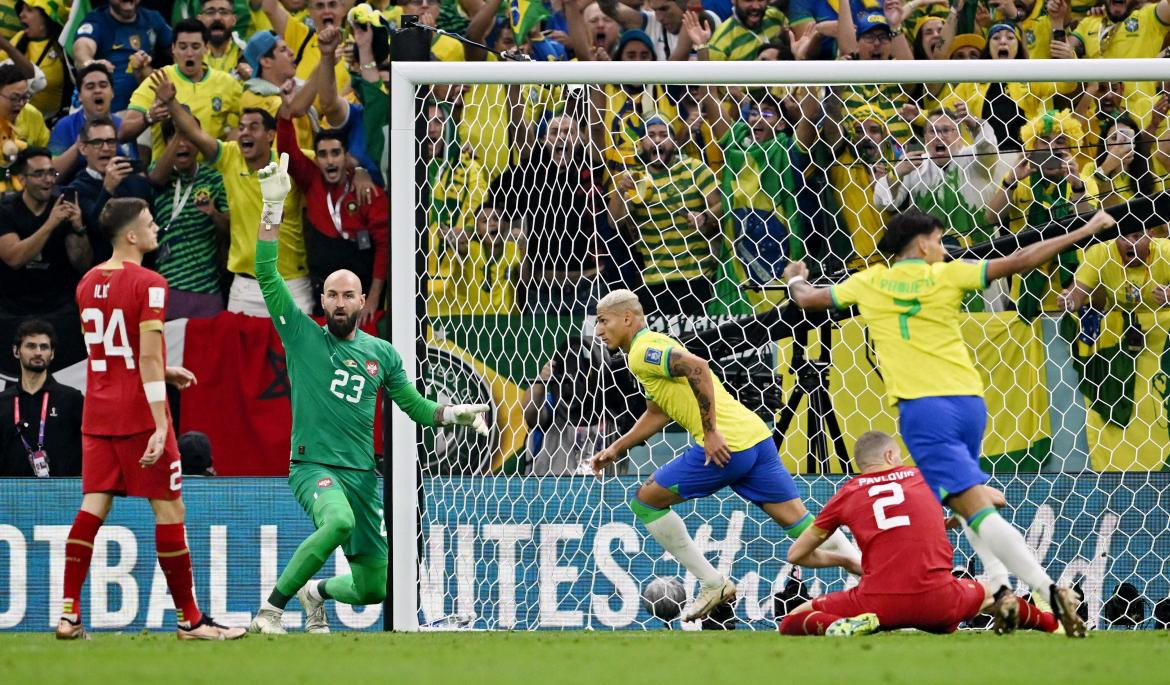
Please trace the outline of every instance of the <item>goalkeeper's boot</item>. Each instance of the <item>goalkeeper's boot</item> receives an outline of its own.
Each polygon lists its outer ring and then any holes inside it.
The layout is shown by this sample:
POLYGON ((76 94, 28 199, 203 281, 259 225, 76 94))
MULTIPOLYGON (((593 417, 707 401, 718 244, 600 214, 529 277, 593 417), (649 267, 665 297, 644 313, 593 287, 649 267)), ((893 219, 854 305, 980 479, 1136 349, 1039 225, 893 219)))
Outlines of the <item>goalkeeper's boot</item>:
POLYGON ((721 584, 708 587, 701 584, 699 593, 683 614, 682 620, 686 622, 698 620, 704 618, 715 608, 720 604, 734 600, 737 592, 736 585, 729 579, 724 579, 721 584))
POLYGON ((310 596, 307 584, 295 594, 305 610, 305 633, 329 633, 330 631, 324 605, 324 600, 315 600, 310 596))
POLYGON ((61 640, 90 640, 90 637, 81 623, 63 617, 59 619, 55 632, 56 639, 61 640))
POLYGON ((282 635, 287 633, 281 622, 282 614, 279 612, 261 608, 252 621, 248 629, 249 632, 264 634, 271 634, 282 635))
POLYGON ((831 624, 826 630, 825 635, 832 637, 855 637, 867 635, 877 632, 880 628, 880 623, 878 617, 875 613, 865 613, 857 616, 839 619, 831 624))
POLYGON ((179 640, 204 640, 211 641, 234 640, 246 636, 246 630, 241 627, 228 627, 217 623, 209 615, 204 614, 198 623, 188 626, 179 623, 177 630, 177 636, 179 640))
POLYGON ((1087 636, 1086 625, 1077 612, 1079 601, 1071 589, 1059 587, 1054 583, 1049 589, 1049 599, 1052 611, 1063 628, 1065 634, 1071 638, 1083 638, 1087 636))
POLYGON ((1018 626, 1019 610, 1019 600, 1008 586, 1001 586, 994 596, 994 602, 989 611, 994 620, 994 632, 998 635, 1004 635, 1015 631, 1018 626))

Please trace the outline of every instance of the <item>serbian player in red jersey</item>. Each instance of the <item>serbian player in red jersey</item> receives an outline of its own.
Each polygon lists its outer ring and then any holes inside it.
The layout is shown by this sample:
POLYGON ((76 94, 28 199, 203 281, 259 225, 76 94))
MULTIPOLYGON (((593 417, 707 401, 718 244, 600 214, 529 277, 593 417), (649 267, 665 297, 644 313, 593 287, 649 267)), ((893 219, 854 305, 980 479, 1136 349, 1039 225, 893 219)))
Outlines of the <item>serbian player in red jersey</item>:
POLYGON ((917 468, 903 466, 900 447, 889 435, 875 431, 860 436, 853 455, 861 474, 849 481, 831 498, 812 525, 791 545, 787 561, 810 567, 821 567, 818 546, 841 526, 849 527, 862 551, 863 575, 857 588, 826 594, 805 603, 784 618, 779 627, 783 635, 865 635, 881 629, 913 628, 936 633, 953 633, 960 623, 986 611, 994 616, 996 633, 1003 634, 1019 627, 1052 632, 1058 628, 1055 616, 1010 593, 971 579, 956 579, 951 573, 954 552, 946 536, 944 512, 917 468))
POLYGON ((194 598, 190 556, 186 542, 179 453, 166 402, 165 379, 182 388, 196 381, 191 373, 180 367, 166 368, 163 327, 168 285, 162 276, 141 266, 142 257, 158 247, 158 229, 146 203, 138 198, 111 199, 102 210, 99 222, 114 244, 112 259, 91 269, 80 281, 76 293, 88 353, 87 392, 82 424, 82 504, 67 539, 62 615, 55 630, 57 639, 88 639, 81 620, 80 594, 89 566, 96 534, 110 511, 115 494, 148 498, 156 517, 156 553, 177 609, 177 636, 184 640, 222 640, 243 637, 245 629, 220 626, 200 610, 194 598))

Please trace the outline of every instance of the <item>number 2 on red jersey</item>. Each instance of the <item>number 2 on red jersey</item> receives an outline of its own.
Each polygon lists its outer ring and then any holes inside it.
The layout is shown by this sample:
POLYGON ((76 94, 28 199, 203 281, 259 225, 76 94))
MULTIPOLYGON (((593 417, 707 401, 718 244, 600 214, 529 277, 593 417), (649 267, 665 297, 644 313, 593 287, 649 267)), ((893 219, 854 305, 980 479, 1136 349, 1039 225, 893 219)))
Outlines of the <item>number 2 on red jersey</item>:
POLYGON ((872 498, 886 493, 886 496, 875 500, 872 505, 875 519, 878 529, 885 530, 910 525, 910 519, 908 515, 899 515, 891 516, 886 512, 890 508, 905 502, 905 496, 901 484, 895 482, 872 486, 866 493, 872 498))
POLYGON ((108 320, 100 308, 84 308, 81 313, 85 343, 88 350, 91 370, 96 373, 105 372, 107 368, 107 360, 114 357, 122 357, 127 369, 135 370, 135 363, 126 328, 124 312, 121 308, 112 309, 108 320))

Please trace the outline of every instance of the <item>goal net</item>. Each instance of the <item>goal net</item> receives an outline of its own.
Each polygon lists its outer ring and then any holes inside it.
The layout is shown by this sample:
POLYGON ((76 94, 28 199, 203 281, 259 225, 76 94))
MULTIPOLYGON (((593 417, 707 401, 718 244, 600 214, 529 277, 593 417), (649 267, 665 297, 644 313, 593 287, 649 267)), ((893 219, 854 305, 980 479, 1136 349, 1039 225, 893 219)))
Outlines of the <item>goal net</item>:
MULTIPOLYGON (((1119 229, 1020 277, 993 282, 962 302, 961 334, 987 389, 983 465, 1007 496, 1006 517, 1022 529, 1052 576, 1082 592, 1090 625, 1101 628, 1163 625, 1169 609, 1170 375, 1170 258, 1164 190, 1170 164, 1164 61, 1032 61, 1002 67, 989 61, 849 63, 395 64, 392 92, 392 340, 429 396, 491 405, 489 437, 463 429, 419 429, 395 411, 388 469, 394 628, 651 629, 665 626, 644 609, 640 593, 655 578, 679 578, 689 598, 698 584, 638 523, 627 505, 641 482, 691 444, 676 424, 633 449, 599 479, 587 474, 590 457, 632 426, 646 403, 621 354, 592 337, 596 302, 611 289, 628 288, 640 295, 649 329, 667 333, 706 359, 736 398, 766 421, 809 509, 816 514, 850 471, 849 449, 865 430, 898 431, 864 320, 850 310, 816 317, 788 306, 780 274, 789 262, 803 259, 815 284, 829 285, 884 259, 881 240, 887 218, 910 207, 933 214, 947 226, 943 240, 952 258, 991 258, 1071 229, 1102 206, 1119 218, 1119 229)), ((784 559, 791 540, 761 510, 726 490, 675 508, 710 561, 738 584, 738 601, 721 626, 765 630, 803 599, 848 586, 841 570, 795 571, 784 559)), ((962 536, 953 533, 956 573, 983 573, 962 536)), ((904 321, 913 335, 915 304, 908 298, 904 321)))

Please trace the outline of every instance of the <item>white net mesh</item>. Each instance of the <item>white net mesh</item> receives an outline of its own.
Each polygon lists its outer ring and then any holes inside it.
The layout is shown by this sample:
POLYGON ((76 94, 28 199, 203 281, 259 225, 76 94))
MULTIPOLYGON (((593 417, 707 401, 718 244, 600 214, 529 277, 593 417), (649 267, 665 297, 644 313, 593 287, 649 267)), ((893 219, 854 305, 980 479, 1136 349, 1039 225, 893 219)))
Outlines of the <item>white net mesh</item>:
MULTIPOLYGON (((713 87, 654 84, 559 86, 485 84, 419 87, 421 184, 416 188, 420 225, 416 282, 426 353, 421 375, 431 395, 493 406, 491 438, 456 430, 423 431, 419 622, 487 628, 649 628, 663 625, 642 608, 638 594, 653 578, 679 576, 690 597, 697 584, 638 524, 626 505, 641 481, 691 443, 676 424, 629 452, 603 480, 583 476, 583 462, 631 426, 646 404, 623 359, 591 337, 595 303, 609 290, 625 286, 639 293, 651 329, 669 333, 707 359, 732 394, 767 421, 810 510, 817 513, 848 471, 848 448, 866 430, 898 431, 864 321, 852 313, 816 317, 788 308, 779 277, 789 260, 804 259, 816 284, 831 284, 877 260, 885 221, 897 211, 917 207, 946 223, 945 243, 955 257, 996 256, 1080 224, 1075 215, 1114 206, 1122 232, 967 298, 960 329, 986 387, 988 426, 983 442, 984 466, 1008 495, 1010 519, 1025 530, 1050 574, 1081 589, 1091 626, 1154 626, 1155 604, 1167 598, 1170 357, 1167 336, 1170 259, 1163 194, 1170 163, 1166 83, 1031 83, 713 87)), ((784 560, 789 540, 764 513, 728 491, 676 507, 712 563, 740 586, 733 624, 769 630, 794 600, 845 586, 840 570, 795 574, 784 560)), ((965 542, 956 537, 956 568, 981 573, 965 542)))

